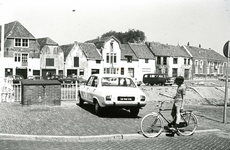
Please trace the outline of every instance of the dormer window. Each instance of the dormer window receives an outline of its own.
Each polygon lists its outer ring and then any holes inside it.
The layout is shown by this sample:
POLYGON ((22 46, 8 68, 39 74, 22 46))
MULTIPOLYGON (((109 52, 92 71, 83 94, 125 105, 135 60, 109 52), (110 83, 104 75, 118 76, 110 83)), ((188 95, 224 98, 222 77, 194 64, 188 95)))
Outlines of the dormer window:
POLYGON ((101 63, 101 60, 96 60, 96 63, 99 64, 101 63))
POLYGON ((125 56, 127 60, 128 63, 132 63, 132 56, 125 56))
POLYGON ((28 39, 24 39, 16 38, 15 41, 15 47, 29 47, 29 40, 28 39))

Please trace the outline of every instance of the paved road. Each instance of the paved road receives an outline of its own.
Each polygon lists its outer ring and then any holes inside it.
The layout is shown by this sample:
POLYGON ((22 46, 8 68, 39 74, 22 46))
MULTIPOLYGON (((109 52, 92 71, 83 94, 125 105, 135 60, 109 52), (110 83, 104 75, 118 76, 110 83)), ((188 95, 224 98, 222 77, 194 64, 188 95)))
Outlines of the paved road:
POLYGON ((33 140, 8 140, 0 139, 0 149, 3 150, 7 149, 14 150, 41 150, 39 149, 46 150, 54 150, 52 149, 59 150, 78 150, 82 149, 87 150, 101 149, 110 150, 118 150, 116 149, 125 150, 129 149, 132 150, 153 150, 151 149, 158 150, 188 150, 230 150, 230 135, 222 133, 211 132, 213 133, 209 133, 195 134, 193 136, 185 137, 179 136, 171 137, 161 136, 157 138, 130 139, 128 140, 111 140, 80 142, 60 140, 58 141, 49 140, 45 141, 33 140))

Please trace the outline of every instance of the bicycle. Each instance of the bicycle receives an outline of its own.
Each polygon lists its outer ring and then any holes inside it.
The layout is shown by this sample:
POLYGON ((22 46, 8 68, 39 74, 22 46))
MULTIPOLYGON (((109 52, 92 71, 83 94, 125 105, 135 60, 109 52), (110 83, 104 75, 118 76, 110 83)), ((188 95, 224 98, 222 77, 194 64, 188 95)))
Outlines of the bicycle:
MULTIPOLYGON (((172 109, 162 109, 162 107, 164 103, 164 101, 159 101, 158 100, 159 104, 157 104, 158 110, 158 112, 152 112, 143 117, 143 118, 141 121, 141 131, 145 137, 149 137, 148 138, 152 137, 156 137, 160 135, 164 128, 163 123, 164 119, 167 123, 167 127, 170 122, 161 112, 162 111, 168 111, 172 109)), ((184 110, 186 111, 181 111, 181 121, 178 128, 177 133, 178 135, 187 136, 192 135, 195 131, 197 127, 197 123, 198 121, 197 117, 193 114, 192 110, 184 110)))

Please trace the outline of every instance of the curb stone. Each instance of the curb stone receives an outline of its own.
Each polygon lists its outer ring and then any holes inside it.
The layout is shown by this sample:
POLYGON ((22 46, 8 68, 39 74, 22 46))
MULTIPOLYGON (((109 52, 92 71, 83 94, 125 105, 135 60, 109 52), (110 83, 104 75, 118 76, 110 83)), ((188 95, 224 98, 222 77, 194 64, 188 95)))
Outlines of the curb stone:
MULTIPOLYGON (((43 135, 31 135, 13 134, 1 134, 0 132, 0 141, 1 139, 16 140, 32 140, 37 141, 35 140, 42 141, 63 141, 74 142, 78 142, 97 141, 101 141, 116 140, 120 140, 137 139, 147 139, 143 135, 138 133, 134 134, 116 134, 104 135, 86 136, 61 136, 43 135)), ((220 130, 218 129, 209 129, 207 130, 196 130, 195 133, 216 132, 220 132, 220 130)), ((167 132, 162 132, 160 136, 165 136, 167 132)))

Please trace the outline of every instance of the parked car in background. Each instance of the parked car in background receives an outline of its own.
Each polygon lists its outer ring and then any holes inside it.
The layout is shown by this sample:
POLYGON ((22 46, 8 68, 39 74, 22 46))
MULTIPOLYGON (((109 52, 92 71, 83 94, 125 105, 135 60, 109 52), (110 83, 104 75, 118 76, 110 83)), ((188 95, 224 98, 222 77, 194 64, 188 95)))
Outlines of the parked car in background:
POLYGON ((57 75, 55 74, 51 76, 49 80, 57 80, 61 83, 63 83, 64 80, 66 80, 66 76, 62 75, 57 75))
POLYGON ((8 77, 13 79, 13 83, 19 83, 23 78, 24 80, 24 77, 20 75, 12 75, 8 76, 8 77))
POLYGON ((164 85, 168 85, 172 86, 174 83, 175 77, 166 77, 166 81, 164 85))
POLYGON ((38 75, 34 75, 32 76, 28 76, 27 79, 30 80, 43 80, 43 77, 38 75))
POLYGON ((130 110, 131 115, 133 116, 137 116, 141 107, 144 107, 146 104, 146 97, 144 93, 137 87, 132 78, 127 76, 114 74, 95 74, 90 76, 86 83, 86 84, 81 85, 79 88, 79 105, 83 105, 85 101, 93 105, 94 105, 95 113, 98 115, 100 115, 102 111, 100 111, 104 108, 112 107, 113 108, 124 108, 130 110))
POLYGON ((83 78, 76 75, 71 75, 66 78, 66 79, 72 82, 72 83, 76 83, 77 80, 78 86, 79 86, 85 83, 86 83, 87 80, 83 78))
MULTIPOLYGON (((222 81, 226 81, 226 76, 220 76, 222 77, 218 77, 218 80, 222 81)), ((228 81, 230 81, 230 77, 228 77, 228 81)))
POLYGON ((66 77, 68 78, 67 79, 72 82, 75 83, 77 81, 78 77, 77 75, 70 75, 66 77))
POLYGON ((165 74, 149 73, 145 74, 143 76, 143 83, 147 85, 155 85, 153 84, 160 85, 172 85, 174 81, 174 80, 170 78, 165 74))

